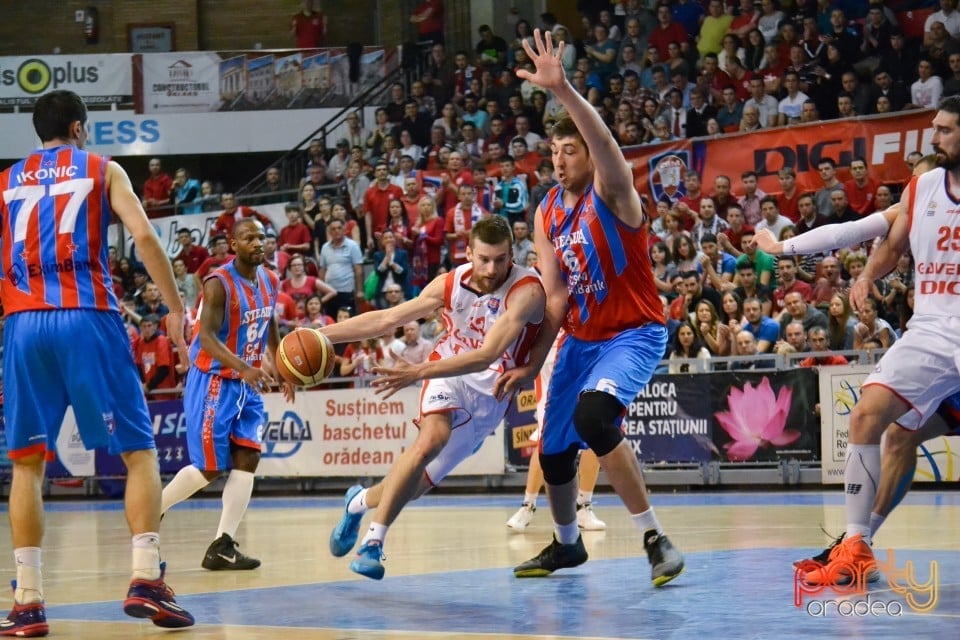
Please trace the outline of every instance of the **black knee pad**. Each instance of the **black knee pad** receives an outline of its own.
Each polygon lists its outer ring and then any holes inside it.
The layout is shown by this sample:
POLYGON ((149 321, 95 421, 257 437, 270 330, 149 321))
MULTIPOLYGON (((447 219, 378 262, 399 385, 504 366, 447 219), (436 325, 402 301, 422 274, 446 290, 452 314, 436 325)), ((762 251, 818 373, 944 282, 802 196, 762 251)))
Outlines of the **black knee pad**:
POLYGON ((590 391, 581 394, 573 414, 573 421, 576 431, 582 440, 600 457, 610 453, 624 439, 620 428, 624 407, 615 397, 605 392, 590 391))
POLYGON ((579 448, 575 445, 573 445, 562 453, 556 454, 546 454, 540 453, 540 462, 544 477, 545 483, 552 485, 562 485, 568 483, 576 476, 577 470, 577 465, 576 461, 579 448))

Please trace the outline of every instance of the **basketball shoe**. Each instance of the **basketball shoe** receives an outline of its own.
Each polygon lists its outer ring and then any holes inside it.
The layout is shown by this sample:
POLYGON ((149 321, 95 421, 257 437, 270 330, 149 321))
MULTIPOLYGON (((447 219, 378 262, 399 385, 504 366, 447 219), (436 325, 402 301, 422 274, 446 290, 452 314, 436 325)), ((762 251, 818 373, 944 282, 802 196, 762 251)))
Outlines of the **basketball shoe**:
POLYGON ((588 555, 582 540, 582 536, 578 536, 577 542, 570 544, 560 544, 554 535, 552 542, 535 557, 521 564, 514 568, 514 575, 519 578, 536 577, 542 577, 547 576, 559 569, 576 567, 587 561, 588 555))
POLYGON ((644 533, 644 545, 652 571, 651 578, 655 588, 665 585, 683 572, 685 567, 682 554, 674 547, 665 534, 659 533, 652 528, 644 533))
MULTIPOLYGON (((834 538, 827 548, 810 558, 794 561, 793 566, 798 569, 804 572, 811 571, 821 567, 827 564, 833 551, 838 545, 842 543, 845 538, 845 532, 834 538)), ((827 533, 824 529, 825 535, 827 533)))
POLYGON ((355 558, 349 566, 352 571, 359 574, 372 579, 379 580, 384 577, 385 570, 381 562, 386 559, 383 553, 381 541, 371 540, 360 547, 355 558))
POLYGON ((347 490, 344 501, 345 502, 344 513, 337 525, 330 534, 329 547, 331 554, 337 557, 342 557, 351 551, 356 544, 358 537, 359 529, 364 513, 353 514, 349 512, 349 506, 354 497, 364 488, 360 485, 354 485, 347 490))
POLYGON ((809 585, 845 585, 858 582, 864 585, 868 582, 875 582, 879 580, 880 574, 877 563, 870 547, 863 539, 862 535, 858 534, 850 537, 846 537, 830 551, 828 562, 824 566, 804 572, 802 578, 809 585))
POLYGON ((577 517, 578 527, 583 530, 590 531, 601 531, 606 529, 606 525, 604 521, 600 520, 593 511, 590 501, 577 505, 577 517))
POLYGON ((518 510, 510 517, 506 523, 507 527, 516 531, 521 532, 527 528, 531 522, 534 514, 536 510, 535 506, 528 502, 524 502, 518 510))
POLYGON ((127 615, 137 618, 148 618, 157 626, 167 628, 179 628, 192 626, 195 621, 192 615, 176 603, 173 590, 164 581, 166 563, 160 563, 161 574, 159 578, 155 580, 133 579, 122 608, 127 615))
POLYGON ((238 548, 238 543, 227 534, 225 532, 208 547, 201 565, 205 569, 213 571, 224 570, 252 570, 260 566, 260 560, 249 557, 240 552, 238 548))
MULTIPOLYGON (((0 620, 0 636, 31 637, 40 637, 47 636, 49 632, 49 627, 46 621, 45 608, 43 602, 39 602, 27 604, 21 604, 14 601, 13 607, 7 617, 0 620)), ((12 581, 10 586, 16 591, 16 581, 12 581)))

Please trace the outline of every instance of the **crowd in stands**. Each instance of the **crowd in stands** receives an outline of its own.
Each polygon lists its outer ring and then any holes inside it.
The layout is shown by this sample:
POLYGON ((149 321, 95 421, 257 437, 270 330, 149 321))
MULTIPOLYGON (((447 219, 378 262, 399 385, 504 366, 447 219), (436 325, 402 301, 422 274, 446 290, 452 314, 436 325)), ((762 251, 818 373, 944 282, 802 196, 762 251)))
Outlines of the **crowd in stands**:
MULTIPOLYGON (((189 229, 179 235, 183 250, 173 263, 187 304, 194 309, 203 275, 229 259, 229 228, 238 216, 259 216, 267 229, 266 264, 283 278, 277 313, 284 331, 299 326, 322 326, 350 314, 392 305, 415 296, 432 278, 463 263, 471 224, 488 214, 507 217, 515 232, 514 259, 519 265, 535 265, 533 212, 554 183, 549 140, 559 107, 552 96, 514 74, 530 64, 521 43, 532 40, 532 22, 519 17, 513 37, 505 38, 483 25, 475 49, 450 52, 435 42, 421 76, 408 86, 395 84, 369 124, 359 111, 347 115, 347 134, 329 151, 318 138, 306 150, 307 169, 299 185, 282 185, 278 169, 270 169, 258 200, 247 206, 178 170, 172 180, 153 159, 143 194, 146 208, 174 202, 181 213, 223 209, 209 248, 195 246, 189 229), (287 225, 277 230, 256 209, 256 203, 287 202, 293 190, 299 195, 286 206, 287 225)), ((960 17, 955 0, 941 0, 926 22, 922 39, 908 42, 890 6, 898 3, 809 0, 622 2, 581 2, 582 22, 575 31, 545 12, 536 25, 566 43, 562 61, 572 84, 603 116, 617 140, 624 146, 934 106, 941 96, 960 91, 960 17)), ((755 233, 765 228, 781 239, 824 225, 854 220, 895 203, 899 186, 877 182, 863 157, 839 168, 835 158, 822 157, 818 166, 822 188, 801 193, 792 166, 779 171, 780 192, 764 194, 751 167, 734 167, 707 186, 689 169, 675 200, 648 203, 650 255, 671 336, 666 359, 888 347, 904 331, 913 306, 912 260, 906 254, 894 274, 875 283, 873 302, 856 316, 845 295, 873 247, 869 243, 822 255, 774 258, 751 243, 755 233)), ((366 374, 375 363, 424 355, 443 329, 436 316, 377 340, 349 346, 341 352, 340 375, 366 374)), ((129 321, 140 325, 139 344, 151 344, 150 322, 166 310, 140 268, 121 257, 113 268, 129 321)), ((805 367, 842 363, 843 355, 804 359, 805 367)), ((765 363, 746 360, 733 368, 763 367, 765 363)), ((145 376, 145 387, 156 388, 155 376, 145 376)))

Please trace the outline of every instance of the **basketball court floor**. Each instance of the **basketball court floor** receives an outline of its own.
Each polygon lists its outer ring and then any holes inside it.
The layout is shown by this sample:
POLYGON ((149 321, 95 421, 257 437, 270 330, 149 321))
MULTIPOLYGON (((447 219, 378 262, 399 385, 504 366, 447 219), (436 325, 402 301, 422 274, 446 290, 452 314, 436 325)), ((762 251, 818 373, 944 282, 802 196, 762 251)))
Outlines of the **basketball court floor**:
MULTIPOLYGON (((844 530, 842 494, 834 491, 777 493, 653 493, 655 507, 673 542, 686 553, 687 572, 662 589, 653 589, 639 537, 615 495, 601 494, 595 500, 596 513, 608 523, 607 531, 583 533, 591 561, 542 579, 515 579, 510 568, 536 554, 551 538, 551 525, 545 499, 526 533, 511 533, 503 524, 518 506, 519 495, 433 495, 409 506, 390 531, 385 551, 386 578, 376 583, 348 570, 349 558, 332 558, 327 549, 327 536, 342 512, 342 498, 255 498, 238 535, 242 550, 263 560, 262 568, 251 572, 208 572, 200 568, 201 558, 217 527, 220 503, 210 498, 192 499, 167 514, 162 527, 162 551, 178 601, 195 615, 198 625, 185 631, 169 631, 126 617, 120 609, 129 578, 129 540, 120 502, 60 501, 48 505, 45 563, 46 597, 52 637, 107 640, 169 636, 224 640, 279 638, 286 640, 629 638, 920 638, 955 638, 960 620, 960 493, 913 492, 887 522, 876 539, 877 558, 888 561, 893 548, 895 569, 863 593, 796 593, 791 562, 820 550, 828 540, 819 527, 835 533, 844 530)), ((14 577, 7 526, 0 535, 2 578, 14 577)), ((5 592, 0 605, 8 609, 12 593, 5 592)))

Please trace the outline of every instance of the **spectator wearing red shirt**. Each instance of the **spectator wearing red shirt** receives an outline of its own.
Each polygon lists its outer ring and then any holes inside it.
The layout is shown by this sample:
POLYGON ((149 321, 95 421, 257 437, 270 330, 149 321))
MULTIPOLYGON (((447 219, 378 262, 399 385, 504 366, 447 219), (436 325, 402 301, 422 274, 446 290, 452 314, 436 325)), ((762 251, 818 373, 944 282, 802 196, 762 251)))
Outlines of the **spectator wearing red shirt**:
POLYGON ((386 228, 389 217, 389 207, 390 201, 403 198, 405 192, 390 182, 389 170, 386 164, 378 161, 374 171, 375 178, 373 183, 367 190, 363 198, 363 211, 367 242, 367 247, 372 250, 376 247, 376 237, 386 228))
POLYGON ((273 229, 271 220, 261 213, 247 206, 238 205, 235 197, 233 193, 224 193, 221 197, 221 204, 223 211, 214 223, 214 233, 221 235, 227 238, 228 244, 232 238, 232 229, 235 222, 243 218, 253 217, 260 221, 266 232, 273 229))
POLYGON ((296 301, 287 293, 282 291, 278 291, 277 300, 274 308, 275 316, 278 322, 281 333, 285 335, 288 332, 299 325, 298 308, 296 301))
POLYGON ((232 260, 233 256, 229 254, 229 245, 226 235, 218 234, 211 237, 210 241, 211 255, 208 259, 204 261, 194 274, 198 281, 198 289, 202 291, 203 285, 203 281, 211 271, 215 268, 226 264, 232 260))
MULTIPOLYGON (((823 327, 815 326, 808 331, 808 341, 811 351, 816 352, 830 351, 830 347, 827 332, 823 327)), ((844 365, 849 363, 844 356, 838 354, 818 357, 811 356, 799 362, 799 367, 827 366, 844 365)))
POLYGON ((780 256, 777 261, 779 286, 772 293, 773 304, 771 314, 776 320, 785 308, 784 298, 788 294, 794 292, 800 293, 806 302, 811 302, 813 298, 812 288, 809 284, 797 279, 798 267, 796 260, 793 256, 780 256))
POLYGON ((136 347, 136 361, 141 374, 144 392, 150 392, 156 389, 171 389, 176 387, 176 376, 174 368, 173 350, 169 339, 158 332, 160 318, 153 314, 144 315, 140 324, 140 339, 136 347))
POLYGON ((278 238, 278 242, 280 250, 290 254, 308 255, 311 247, 312 237, 310 229, 302 220, 298 203, 285 205, 285 213, 289 224, 281 229, 278 238))
POLYGON ((858 157, 851 162, 850 169, 852 175, 851 179, 842 184, 847 195, 849 208, 855 211, 861 216, 865 216, 876 211, 874 197, 881 183, 869 176, 866 161, 862 158, 858 157))
POLYGON ((685 55, 688 50, 689 37, 686 30, 680 22, 675 22, 669 6, 661 5, 657 11, 657 25, 653 28, 648 41, 649 45, 657 48, 661 60, 667 60, 669 56, 668 47, 671 42, 677 42, 681 44, 681 50, 685 55))
POLYGON ((277 237, 273 232, 267 232, 264 242, 264 266, 272 270, 282 279, 286 271, 291 255, 284 251, 279 251, 277 237))
POLYGON ((323 47, 327 26, 325 17, 322 11, 314 11, 314 0, 302 0, 303 9, 291 18, 291 33, 295 40, 297 49, 309 49, 323 47))
POLYGON ((796 184, 796 175, 795 170, 791 167, 783 167, 778 174, 782 192, 777 198, 778 209, 781 214, 789 219, 792 223, 796 224, 800 219, 798 203, 800 193, 796 184))
POLYGON ((444 5, 442 0, 422 0, 414 10, 409 21, 416 25, 419 43, 444 43, 444 5))
POLYGON ((183 261, 187 269, 187 273, 195 273, 197 270, 210 256, 209 252, 203 247, 193 244, 193 237, 191 229, 186 227, 178 229, 178 241, 182 247, 181 251, 175 258, 183 261))
POLYGON ((478 205, 475 200, 476 194, 475 187, 471 184, 462 184, 459 189, 459 202, 448 210, 445 217, 445 235, 449 245, 449 255, 451 262, 454 267, 464 264, 467 260, 466 250, 472 225, 481 218, 491 214, 478 205))
POLYGON ((157 217, 167 215, 172 215, 173 211, 169 211, 157 208, 169 204, 173 187, 173 181, 170 175, 162 171, 161 159, 153 158, 148 162, 149 176, 144 183, 143 190, 143 205, 148 214, 152 217, 157 217))

